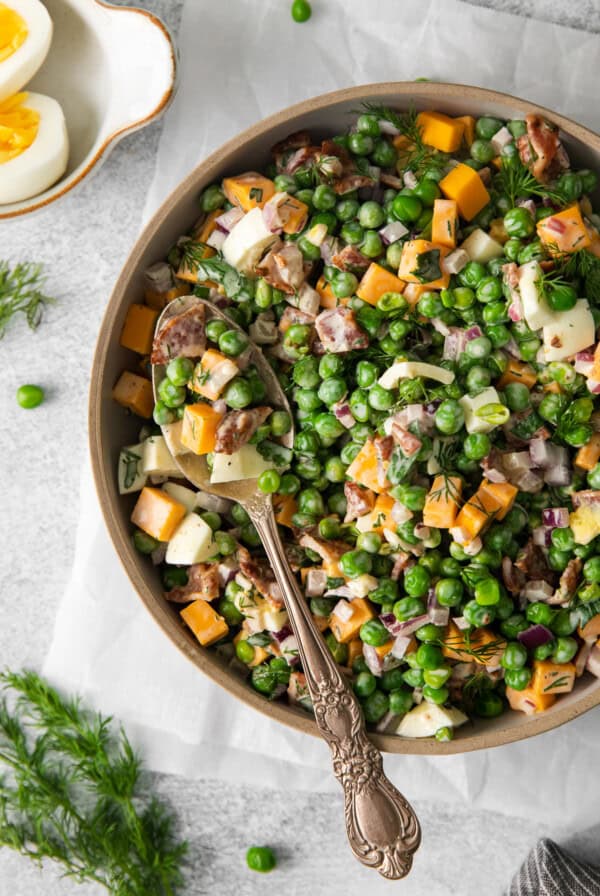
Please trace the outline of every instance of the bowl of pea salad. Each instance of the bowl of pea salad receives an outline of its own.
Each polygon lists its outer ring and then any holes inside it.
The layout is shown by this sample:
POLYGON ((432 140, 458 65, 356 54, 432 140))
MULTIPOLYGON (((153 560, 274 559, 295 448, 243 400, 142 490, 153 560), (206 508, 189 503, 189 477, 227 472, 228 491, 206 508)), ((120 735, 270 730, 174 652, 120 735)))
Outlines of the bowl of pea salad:
POLYGON ((241 505, 197 490, 179 472, 178 454, 203 454, 213 483, 249 479, 270 496, 288 557, 323 638, 355 689, 376 745, 390 752, 454 753, 507 743, 556 727, 600 703, 600 347, 600 217, 595 210, 600 154, 600 138, 578 124, 525 101, 478 88, 421 82, 382 84, 343 90, 299 104, 250 128, 202 162, 166 201, 138 240, 114 289, 100 332, 92 374, 90 405, 91 452, 99 499, 118 554, 149 612, 194 665, 255 709, 304 732, 317 733, 294 633, 258 536, 241 505), (260 374, 252 363, 252 344, 260 348, 286 390, 291 412, 269 407, 260 374), (199 312, 193 296, 209 301, 229 317, 233 326, 199 312), (151 364, 166 365, 156 402, 151 382, 151 364), (166 304, 182 297, 167 325, 156 325, 166 304))

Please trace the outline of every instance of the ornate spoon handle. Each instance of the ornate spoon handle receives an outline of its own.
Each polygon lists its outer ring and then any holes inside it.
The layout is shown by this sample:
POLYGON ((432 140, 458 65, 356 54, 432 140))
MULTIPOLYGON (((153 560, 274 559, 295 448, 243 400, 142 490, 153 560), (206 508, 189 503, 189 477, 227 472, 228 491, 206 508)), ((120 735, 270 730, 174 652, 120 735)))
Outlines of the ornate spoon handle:
POLYGON ((270 500, 259 494, 244 504, 258 531, 278 582, 281 588, 292 626, 298 641, 299 651, 312 700, 317 724, 332 753, 333 770, 344 791, 347 836, 353 852, 362 863, 375 869, 383 876, 390 879, 401 879, 409 873, 413 855, 419 846, 421 837, 420 825, 412 807, 384 774, 381 754, 368 738, 361 709, 353 692, 332 657, 313 621, 307 605, 289 568, 274 518, 270 500))

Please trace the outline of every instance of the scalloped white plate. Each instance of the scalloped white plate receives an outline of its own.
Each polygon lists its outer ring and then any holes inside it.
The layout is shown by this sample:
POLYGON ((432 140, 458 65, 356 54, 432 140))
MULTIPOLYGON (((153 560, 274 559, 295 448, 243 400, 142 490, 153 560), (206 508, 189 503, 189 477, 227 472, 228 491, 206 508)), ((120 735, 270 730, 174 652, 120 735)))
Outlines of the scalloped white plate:
POLYGON ((177 68, 176 50, 170 34, 162 22, 147 10, 111 5, 101 0, 44 0, 54 24, 52 44, 44 64, 25 89, 49 95, 60 102, 65 114, 70 143, 70 152, 67 172, 57 183, 43 193, 23 201, 0 206, 0 219, 16 217, 43 208, 65 195, 82 181, 108 154, 117 141, 125 135, 150 123, 163 113, 174 94, 177 68))

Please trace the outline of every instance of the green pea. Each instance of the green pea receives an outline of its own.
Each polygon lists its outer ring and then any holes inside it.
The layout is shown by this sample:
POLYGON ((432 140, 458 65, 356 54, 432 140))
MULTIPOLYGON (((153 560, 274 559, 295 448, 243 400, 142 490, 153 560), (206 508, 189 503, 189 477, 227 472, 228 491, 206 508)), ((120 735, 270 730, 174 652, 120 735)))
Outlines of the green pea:
POLYGON ((350 442, 343 447, 340 453, 340 457, 343 463, 349 466, 356 457, 360 451, 360 445, 354 442, 350 442))
POLYGON ((420 668, 427 670, 432 670, 440 668, 443 664, 444 660, 441 650, 438 646, 430 643, 422 643, 416 652, 416 659, 420 668))
POLYGON ((389 711, 389 698, 382 690, 376 690, 373 694, 366 698, 362 703, 362 707, 365 719, 368 723, 375 724, 389 711))
POLYGON ((275 469, 271 470, 267 470, 261 473, 257 480, 258 488, 265 494, 273 494, 279 490, 281 479, 279 473, 275 469))
POLYGON ((531 679, 531 670, 527 667, 516 669, 507 669, 505 673, 505 682, 507 686, 519 691, 523 690, 528 686, 531 679))
POLYGON ((297 473, 301 478, 313 481, 318 479, 321 475, 322 469, 321 463, 318 459, 307 456, 302 456, 296 463, 295 469, 297 473))
POLYGON ((345 298, 354 294, 358 286, 358 280, 356 276, 349 272, 340 272, 333 282, 331 284, 331 288, 334 294, 338 298, 345 298))
POLYGON ((552 284, 546 289, 545 293, 548 304, 553 311, 566 311, 572 309, 576 305, 578 294, 576 290, 571 286, 564 284, 552 284))
POLYGON ((417 302, 417 309, 424 317, 433 318, 438 317, 443 311, 444 307, 438 294, 434 292, 425 292, 417 302))
POLYGON ((501 665, 506 669, 520 669, 524 667, 527 661, 528 655, 527 650, 519 641, 511 641, 506 646, 501 659, 501 665))
POLYGON ((535 229, 535 222, 533 217, 527 208, 523 207, 517 207, 508 211, 504 217, 503 222, 504 227, 509 236, 521 239, 527 238, 533 234, 535 229))
POLYGON ((272 694, 275 689, 277 684, 276 677, 274 673, 269 666, 263 663, 252 668, 251 680, 252 686, 261 693, 268 695, 272 694))
POLYGON ((280 477, 279 494, 289 495, 294 494, 299 490, 301 483, 297 476, 291 473, 285 473, 280 477))
POLYGON ((567 172, 558 179, 557 187, 562 194, 568 203, 576 200, 582 195, 583 189, 583 182, 579 174, 572 172, 567 172))
POLYGON ((320 184, 315 188, 313 196, 313 206, 320 211, 330 211, 335 208, 338 198, 334 190, 326 184, 320 184))
POLYGON ((488 455, 491 450, 491 441, 489 436, 484 433, 471 433, 466 436, 463 445, 463 450, 465 454, 469 459, 477 461, 482 459, 488 455))
MULTIPOLYGON (((268 847, 252 847, 247 851, 246 860, 248 867, 251 870, 263 873, 271 872, 276 865, 276 860, 273 851, 268 847)), ((305 22, 310 16, 310 4, 305 0, 294 0, 292 7, 292 15, 296 22, 305 22), (307 15, 305 7, 309 7, 307 15)))
POLYGON ((371 230, 379 228, 384 224, 385 218, 382 206, 373 200, 370 200, 363 203, 360 207, 358 215, 359 223, 366 229, 371 230))
POLYGON ((353 688, 358 697, 365 698, 373 694, 377 686, 377 681, 375 676, 370 671, 359 673, 353 684, 353 688))
POLYGON ((557 637, 555 647, 552 657, 553 662, 560 664, 570 663, 578 651, 579 647, 577 640, 571 637, 557 637))
POLYGON ((361 253, 368 258, 378 258, 384 253, 384 245, 381 236, 374 230, 366 230, 363 241, 360 246, 361 253))
POLYGON ((325 517, 319 521, 318 527, 320 536, 326 539, 336 539, 340 537, 341 533, 341 529, 339 521, 333 517, 325 517))
MULTIPOLYGON (((314 192, 312 188, 305 187, 297 190, 295 195, 297 199, 305 204, 310 208, 313 208, 312 203, 314 192)), ((298 178, 295 176, 296 183, 300 186, 302 186, 302 178, 298 178)))
POLYGON ((464 411, 456 399, 446 399, 440 404, 435 413, 435 424, 438 430, 443 433, 449 435, 455 434, 460 431, 464 424, 464 411))
POLYGON ((488 607, 497 604, 500 599, 500 585, 496 579, 486 578, 477 582, 474 589, 476 602, 481 606, 488 607))
POLYGON ((314 419, 314 428, 320 439, 323 447, 329 447, 345 432, 345 428, 341 422, 331 413, 321 413, 314 419))
POLYGON ((353 155, 364 156, 370 155, 373 151, 375 143, 372 137, 362 133, 358 132, 349 135, 348 140, 348 146, 353 155))
POLYGON ((500 696, 493 689, 488 689, 479 693, 476 698, 474 704, 474 710, 476 715, 482 718, 493 718, 499 716, 504 711, 504 705, 500 696))
POLYGON ((429 702, 440 705, 446 702, 449 697, 449 690, 445 687, 436 688, 425 684, 423 688, 423 697, 429 702))
POLYGON ((462 286, 470 288, 476 288, 479 284, 487 275, 487 273, 484 265, 479 262, 471 261, 467 263, 467 264, 458 275, 458 279, 462 286))
POLYGON ((368 402, 371 407, 378 411, 385 411, 390 409, 394 403, 394 394, 377 383, 371 387, 368 393, 368 402))
POLYGON ((401 484, 393 490, 394 497, 410 510, 417 512, 422 510, 425 506, 427 491, 425 487, 421 486, 414 486, 401 484))
POLYGON ((534 240, 519 251, 517 262, 521 265, 525 264, 533 260, 539 260, 544 258, 545 254, 544 248, 539 240, 534 240))
POLYGON ((490 276, 486 276, 481 279, 477 285, 476 290, 476 298, 482 303, 486 303, 497 302, 502 296, 502 284, 498 278, 490 276))
POLYGON ((136 530, 132 538, 134 546, 138 552, 147 555, 151 554, 158 546, 159 542, 151 536, 141 530, 136 530))
POLYGON ((159 400, 155 402, 153 413, 153 419, 158 426, 163 426, 173 422, 177 419, 175 410, 168 407, 164 402, 159 400))
POLYGON ((419 198, 424 206, 429 208, 433 207, 435 200, 439 198, 441 194, 441 192, 435 181, 426 178, 419 181, 413 190, 413 194, 419 198))
POLYGON ((460 579, 454 578, 440 578, 435 587, 436 599, 441 606, 448 607, 452 607, 459 606, 462 600, 464 591, 464 587, 460 579))
POLYGON ((366 532, 359 535, 356 542, 356 546, 358 550, 364 550, 371 554, 377 554, 382 545, 382 538, 377 532, 366 532))
POLYGON ((490 141, 485 139, 481 139, 474 140, 470 148, 470 153, 473 159, 478 162, 485 165, 492 161, 496 154, 496 152, 490 141))
POLYGON ((572 530, 569 526, 564 528, 556 528, 552 530, 551 537, 552 545, 560 551, 569 552, 573 551, 575 546, 575 542, 572 530))
POLYGON ((227 385, 222 397, 228 406, 234 409, 242 409, 250 404, 253 398, 250 384, 246 380, 241 377, 237 377, 227 385))
POLYGON ((321 401, 328 406, 330 406, 341 400, 347 394, 347 387, 345 381, 340 377, 331 376, 323 380, 318 390, 318 395, 321 401))
MULTIPOLYGON (((439 689, 445 685, 451 674, 451 669, 443 666, 442 667, 430 669, 425 669, 423 673, 424 683, 431 688, 439 689)), ((421 645, 425 647, 429 645, 421 645)))
POLYGON ((329 482, 339 483, 340 482, 344 482, 345 478, 346 465, 342 462, 341 457, 333 456, 326 459, 324 470, 324 475, 329 482))
POLYGON ((356 578, 361 575, 371 573, 372 561, 370 554, 362 550, 354 550, 342 554, 339 563, 343 574, 350 578, 356 578))
POLYGON ((335 211, 336 215, 341 222, 347 222, 357 217, 360 207, 358 201, 351 199, 342 199, 336 204, 335 211))
POLYGON ((258 547, 261 543, 261 539, 256 529, 252 523, 247 523, 241 527, 240 532, 241 540, 250 547, 258 547))
POLYGON ((552 619, 550 627, 553 633, 560 637, 568 637, 576 630, 578 623, 578 616, 576 612, 569 610, 565 608, 561 608, 555 612, 554 618, 552 619))
POLYGON ((340 518, 345 516, 347 507, 347 503, 344 492, 343 490, 336 490, 329 495, 327 499, 328 508, 331 513, 337 514, 340 518))
POLYGON ((427 623, 421 627, 414 633, 417 639, 426 643, 434 642, 438 642, 442 636, 444 631, 444 628, 431 623, 427 623))
POLYGON ((225 201, 225 197, 221 189, 218 185, 214 184, 207 188, 200 196, 200 204, 203 211, 208 212, 214 211, 220 208, 225 201))
POLYGON ((194 366, 191 360, 187 358, 179 357, 171 360, 167 366, 166 371, 166 375, 168 379, 174 386, 179 387, 186 386, 190 379, 193 373, 194 366))
POLYGON ((390 633, 379 619, 371 619, 364 623, 361 627, 359 635, 362 641, 368 645, 376 647, 381 646, 390 640, 390 633))
POLYGON ((44 400, 44 390, 39 386, 31 384, 27 384, 19 387, 16 394, 18 404, 24 409, 32 409, 38 407, 44 400))
POLYGON ((184 386, 176 386, 167 377, 160 382, 157 390, 160 400, 169 408, 177 408, 184 404, 186 397, 186 390, 184 386))
POLYGON ((508 383, 504 391, 504 395, 505 401, 510 410, 517 412, 525 410, 531 403, 531 396, 528 388, 522 383, 508 383))
POLYGON ((421 215, 423 208, 420 199, 416 196, 399 193, 393 201, 392 206, 392 210, 394 218, 404 223, 410 223, 417 220, 421 215))
POLYGON ((582 182, 583 191, 586 193, 592 193, 596 188, 598 181, 598 177, 595 171, 585 169, 578 172, 582 182))
POLYGON ((410 619, 424 614, 426 610, 425 605, 422 601, 417 598, 411 597, 407 597, 399 600, 393 605, 393 613, 399 621, 406 621, 410 619))
POLYGON ((397 157, 397 152, 394 146, 387 139, 380 139, 375 141, 373 150, 371 157, 374 164, 383 168, 392 168, 395 164, 397 157))
POLYGON ((475 600, 471 600, 466 603, 463 608, 463 614, 469 624, 478 627, 485 626, 489 624, 493 621, 495 614, 492 606, 482 605, 475 600))
POLYGON ((390 691, 389 696, 389 707, 391 712, 398 715, 402 715, 408 712, 413 707, 413 695, 411 691, 404 687, 399 687, 390 691))
POLYGON ((491 341, 485 336, 478 336, 468 341, 465 347, 465 352, 467 357, 478 360, 487 358, 491 352, 492 348, 491 341))
POLYGON ((401 241, 397 241, 388 245, 386 252, 386 260, 389 266, 394 269, 397 270, 400 266, 403 249, 403 244, 401 241))
POLYGON ((592 557, 585 562, 583 569, 583 574, 586 581, 593 583, 600 583, 600 557, 596 556, 597 557, 592 557))
POLYGON ((417 565, 407 570, 404 575, 404 588, 407 594, 412 597, 421 597, 426 595, 430 585, 430 576, 426 569, 420 566, 417 565))
POLYGON ((310 241, 307 237, 301 236, 296 243, 306 261, 316 261, 320 259, 321 255, 319 246, 310 241))
POLYGON ((404 682, 412 688, 418 687, 422 687, 424 683, 423 674, 422 670, 410 668, 403 673, 403 678, 404 682))
POLYGON ((245 640, 240 640, 236 645, 235 650, 237 658, 243 663, 247 665, 251 663, 255 656, 255 648, 245 640))
POLYGON ((503 122, 497 118, 486 116, 480 118, 476 121, 475 130, 478 137, 485 140, 490 140, 503 126, 503 122))
POLYGON ((322 516, 325 512, 324 502, 321 494, 316 488, 312 487, 304 489, 298 493, 298 507, 300 511, 312 514, 318 516, 322 516))

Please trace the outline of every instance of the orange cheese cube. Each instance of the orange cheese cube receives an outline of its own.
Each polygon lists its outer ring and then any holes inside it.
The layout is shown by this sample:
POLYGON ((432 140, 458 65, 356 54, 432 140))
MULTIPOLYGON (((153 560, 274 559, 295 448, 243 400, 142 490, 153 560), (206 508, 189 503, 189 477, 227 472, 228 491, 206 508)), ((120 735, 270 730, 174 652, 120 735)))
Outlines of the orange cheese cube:
POLYGON ((159 541, 165 542, 170 540, 179 524, 187 512, 185 506, 160 489, 149 487, 144 487, 141 492, 131 515, 131 520, 134 525, 159 541))
POLYGON ((283 232, 290 234, 294 234, 303 230, 308 218, 309 208, 305 203, 290 195, 288 195, 284 202, 281 203, 278 208, 280 218, 283 223, 283 232))
POLYGON ((120 339, 120 344, 124 347, 143 355, 149 354, 152 347, 155 325, 158 318, 158 311, 154 310, 146 305, 138 304, 132 304, 128 309, 120 339))
POLYGON ((505 227, 503 218, 496 218, 491 221, 489 229, 489 236, 494 240, 502 245, 503 245, 508 241, 509 237, 505 227))
POLYGON ((344 574, 343 574, 339 565, 339 560, 335 559, 331 559, 323 562, 323 568, 329 578, 345 578, 344 574))
POLYGON ((322 275, 317 282, 315 289, 320 297, 320 303, 323 308, 330 309, 337 307, 338 303, 338 299, 334 294, 329 283, 325 279, 322 275))
POLYGON ((411 141, 407 136, 402 134, 397 134, 399 135, 394 136, 392 142, 396 149, 400 154, 412 151, 414 149, 414 145, 411 141))
POLYGON ((192 631, 202 646, 209 646, 224 637, 228 633, 229 628, 224 618, 218 614, 208 602, 202 599, 198 599, 180 611, 180 615, 192 631))
POLYGON ((387 490, 389 483, 387 479, 383 485, 379 482, 376 450, 372 439, 367 439, 359 452, 346 471, 346 475, 357 483, 366 487, 378 494, 387 490))
POLYGON ((383 660, 390 652, 394 644, 394 638, 390 638, 385 644, 375 647, 375 650, 379 658, 383 660))
POLYGON ((589 471, 597 464, 600 459, 600 433, 594 432, 588 442, 579 449, 575 458, 575 465, 581 469, 589 471))
POLYGON ((207 454, 215 450, 216 430, 223 417, 222 413, 215 411, 212 405, 205 403, 197 403, 185 406, 181 434, 181 443, 190 451, 198 455, 207 454))
POLYGON ((498 389, 505 389, 509 383, 523 383, 529 390, 534 386, 537 381, 537 375, 533 368, 527 363, 510 359, 505 370, 497 383, 498 389))
POLYGON ((555 694, 568 693, 573 690, 576 675, 576 671, 574 663, 557 664, 550 661, 534 660, 532 678, 529 686, 538 694, 555 694))
POLYGON ((363 643, 360 638, 356 638, 348 643, 348 655, 347 666, 351 669, 354 662, 357 658, 363 654, 363 643))
POLYGON ((565 253, 573 253, 590 246, 591 240, 584 223, 579 205, 576 203, 571 206, 559 212, 541 220, 537 224, 537 232, 540 239, 550 250, 565 253))
POLYGON ((535 692, 531 686, 519 691, 507 686, 505 694, 511 708, 516 711, 520 711, 530 715, 545 711, 553 705, 556 701, 556 697, 553 693, 543 694, 535 692))
POLYGON ((148 288, 144 290, 144 298, 147 305, 154 310, 161 311, 169 302, 178 297, 189 293, 189 287, 185 284, 181 284, 163 292, 159 292, 148 288))
POLYGON ((148 419, 152 417, 154 402, 152 385, 149 379, 127 371, 123 371, 112 392, 113 399, 123 406, 139 416, 148 419))
MULTIPOLYGON (((250 663, 246 664, 250 667, 254 667, 265 661, 271 654, 263 647, 256 645, 254 647, 254 655, 250 663)), ((233 638, 233 642, 236 646, 240 641, 248 639, 249 635, 247 631, 242 630, 233 638)))
POLYGON ((563 390, 561 389, 560 385, 556 382, 550 382, 552 383, 547 383, 543 385, 543 392, 551 392, 557 394, 561 394, 563 390))
POLYGON ((376 305, 379 298, 387 292, 392 292, 401 293, 405 287, 405 283, 401 279, 373 261, 364 274, 356 291, 356 295, 364 301, 372 305, 376 305))
POLYGON ((578 635, 584 640, 590 641, 595 638, 600 638, 600 614, 597 614, 590 619, 584 626, 578 628, 578 635))
POLYGON ((361 523, 361 531, 374 531, 381 534, 385 528, 395 531, 397 524, 391 515, 392 509, 395 503, 394 499, 388 494, 379 494, 372 510, 367 514, 360 517, 361 523))
POLYGON ((404 242, 398 274, 399 278, 408 282, 419 283, 429 290, 436 289, 444 289, 448 287, 450 279, 450 275, 441 271, 441 261, 449 252, 448 248, 423 239, 418 239, 404 242), (427 273, 417 273, 423 266, 423 256, 429 253, 434 253, 431 258, 434 263, 433 267, 440 271, 441 275, 430 280, 426 279, 427 273))
POLYGON ((293 495, 273 495, 273 504, 276 522, 280 525, 292 528, 292 517, 297 511, 298 507, 297 502, 293 495))
POLYGON ((464 116, 457 116, 456 121, 462 122, 464 127, 463 135, 463 139, 469 149, 475 139, 475 118, 472 116, 466 115, 464 116))
POLYGON ((228 200, 234 205, 241 207, 244 211, 248 211, 258 206, 262 208, 265 204, 276 192, 274 182, 260 174, 256 172, 248 172, 235 177, 223 179, 223 190, 228 200))
POLYGON ((482 507, 489 513, 494 515, 496 520, 502 520, 512 508, 518 492, 516 487, 507 482, 494 483, 484 479, 479 487, 477 494, 482 507))
POLYGON ((329 616, 318 616, 313 614, 312 617, 314 623, 317 628, 321 633, 325 631, 329 628, 329 623, 330 621, 329 616))
POLYGON ((421 130, 421 136, 424 143, 444 152, 452 153, 459 149, 462 141, 464 130, 464 124, 460 119, 450 117, 442 113, 431 111, 421 112, 417 117, 417 124, 421 130))
POLYGON ((435 199, 434 204, 431 234, 431 238, 433 243, 452 248, 456 247, 456 235, 458 211, 456 201, 449 199, 435 199))
POLYGON ((330 624, 331 630, 339 643, 348 643, 357 637, 361 627, 364 623, 375 616, 375 612, 368 601, 363 598, 356 598, 349 605, 352 609, 352 614, 348 620, 344 621, 340 619, 333 612, 330 618, 330 624))
POLYGON ((460 630, 451 619, 447 631, 442 640, 442 652, 445 657, 462 662, 473 662, 480 665, 498 665, 507 643, 488 628, 478 628, 468 633, 460 630))
POLYGON ((477 494, 475 494, 469 500, 461 509, 455 521, 454 526, 462 530, 465 539, 465 543, 469 543, 479 535, 489 521, 490 518, 487 512, 482 507, 477 494))
POLYGON ((423 512, 423 524, 440 529, 444 528, 448 529, 457 524, 457 515, 462 493, 463 484, 461 479, 457 477, 437 475, 427 496, 423 512))
POLYGON ((194 232, 193 235, 193 239, 198 242, 205 243, 216 228, 216 219, 224 213, 224 209, 220 208, 208 213, 194 232))
POLYGON ((403 296, 408 302, 411 308, 413 308, 424 293, 429 291, 429 286, 423 284, 412 282, 407 283, 403 292, 403 296))
POLYGON ((194 370, 189 386, 195 392, 212 401, 217 400, 225 387, 239 372, 237 365, 223 354, 214 349, 207 349, 194 370))
POLYGON ((439 187, 448 199, 454 199, 457 203, 458 210, 461 216, 468 221, 472 220, 490 201, 490 196, 478 173, 474 169, 460 162, 440 181, 439 187))
MULTIPOLYGON (((197 267, 197 263, 190 263, 189 259, 184 257, 180 264, 176 273, 177 278, 194 284, 199 282, 197 267)), ((211 257, 216 254, 215 249, 195 239, 191 241, 193 245, 195 258, 203 260, 211 257)))

